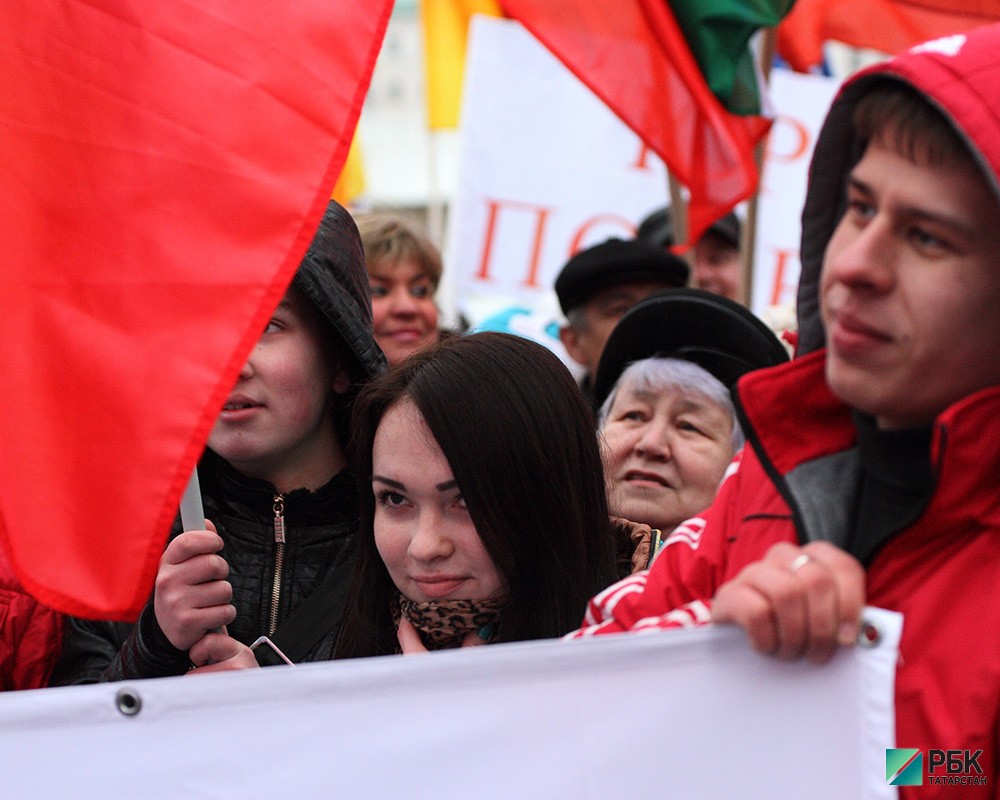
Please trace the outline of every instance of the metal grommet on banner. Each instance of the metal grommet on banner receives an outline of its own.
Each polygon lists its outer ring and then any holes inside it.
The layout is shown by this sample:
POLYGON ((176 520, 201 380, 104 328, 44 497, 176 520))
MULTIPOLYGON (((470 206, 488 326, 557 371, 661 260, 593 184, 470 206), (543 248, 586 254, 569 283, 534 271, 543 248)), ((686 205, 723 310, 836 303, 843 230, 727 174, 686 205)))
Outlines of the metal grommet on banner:
POLYGON ((136 715, 140 712, 142 705, 141 695, 135 690, 127 687, 119 690, 115 696, 115 700, 117 709, 122 715, 131 717, 136 715))
POLYGON ((862 619, 859 629, 857 640, 859 646, 871 649, 876 647, 881 643, 882 637, 882 632, 876 624, 866 619, 862 619))

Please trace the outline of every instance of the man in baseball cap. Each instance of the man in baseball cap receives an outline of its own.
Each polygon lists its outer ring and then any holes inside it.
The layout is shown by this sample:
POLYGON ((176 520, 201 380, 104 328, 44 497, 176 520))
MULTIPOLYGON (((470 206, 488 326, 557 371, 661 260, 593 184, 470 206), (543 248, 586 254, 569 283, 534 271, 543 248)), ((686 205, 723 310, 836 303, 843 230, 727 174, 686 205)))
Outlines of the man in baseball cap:
MULTIPOLYGON (((736 301, 741 301, 742 262, 740 253, 741 225, 737 216, 731 212, 714 222, 694 246, 693 251, 694 286, 736 301)), ((667 249, 675 243, 674 229, 669 208, 660 208, 650 214, 640 222, 636 235, 637 239, 648 241, 661 248, 667 249)))

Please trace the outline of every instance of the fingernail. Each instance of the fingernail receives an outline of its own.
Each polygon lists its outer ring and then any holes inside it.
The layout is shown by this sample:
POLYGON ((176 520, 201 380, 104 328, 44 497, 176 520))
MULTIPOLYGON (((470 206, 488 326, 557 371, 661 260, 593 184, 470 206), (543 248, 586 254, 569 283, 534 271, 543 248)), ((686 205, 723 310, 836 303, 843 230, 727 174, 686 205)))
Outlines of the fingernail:
POLYGON ((494 627, 492 623, 485 625, 478 629, 477 634, 483 641, 487 641, 491 637, 493 633, 494 627))
POLYGON ((854 644, 858 635, 858 624, 855 622, 842 622, 839 628, 838 635, 838 643, 845 646, 854 644))

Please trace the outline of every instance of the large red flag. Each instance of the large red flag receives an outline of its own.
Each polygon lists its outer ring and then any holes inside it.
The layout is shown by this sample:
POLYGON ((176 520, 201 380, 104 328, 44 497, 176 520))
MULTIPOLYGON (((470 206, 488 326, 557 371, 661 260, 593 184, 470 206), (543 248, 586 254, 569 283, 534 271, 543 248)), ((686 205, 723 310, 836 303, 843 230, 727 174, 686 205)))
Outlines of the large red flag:
POLYGON ((796 0, 791 12, 778 27, 778 49, 782 57, 796 70, 807 71, 823 64, 823 42, 834 40, 859 48, 869 48, 889 54, 896 54, 924 41, 966 31, 978 26, 1000 21, 1000 4, 995 0, 796 0))
POLYGON ((506 14, 520 21, 652 149, 664 160, 671 173, 690 190, 690 241, 695 241, 710 224, 757 190, 758 172, 753 153, 755 143, 766 134, 771 121, 755 116, 739 116, 728 113, 711 93, 666 0, 624 0, 611 4, 601 0, 501 0, 506 14))
POLYGON ((392 5, 391 0, 249 0, 4 0, 0 7, 0 296, 4 333, 0 351, 0 411, 4 432, 0 455, 0 525, 19 577, 28 590, 59 611, 104 618, 131 619, 146 600, 180 495, 227 393, 311 240, 349 146, 392 5))

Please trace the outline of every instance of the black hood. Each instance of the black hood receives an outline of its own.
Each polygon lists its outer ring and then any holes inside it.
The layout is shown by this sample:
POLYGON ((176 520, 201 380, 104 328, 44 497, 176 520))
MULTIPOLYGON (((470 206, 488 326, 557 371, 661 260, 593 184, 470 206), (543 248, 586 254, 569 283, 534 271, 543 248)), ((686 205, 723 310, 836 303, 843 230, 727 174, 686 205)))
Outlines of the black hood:
POLYGON ((346 350, 349 355, 352 384, 360 384, 386 369, 385 357, 374 339, 369 281, 359 234, 354 221, 346 210, 336 202, 330 201, 317 231, 292 281, 315 305, 330 324, 340 340, 338 350, 346 350))

